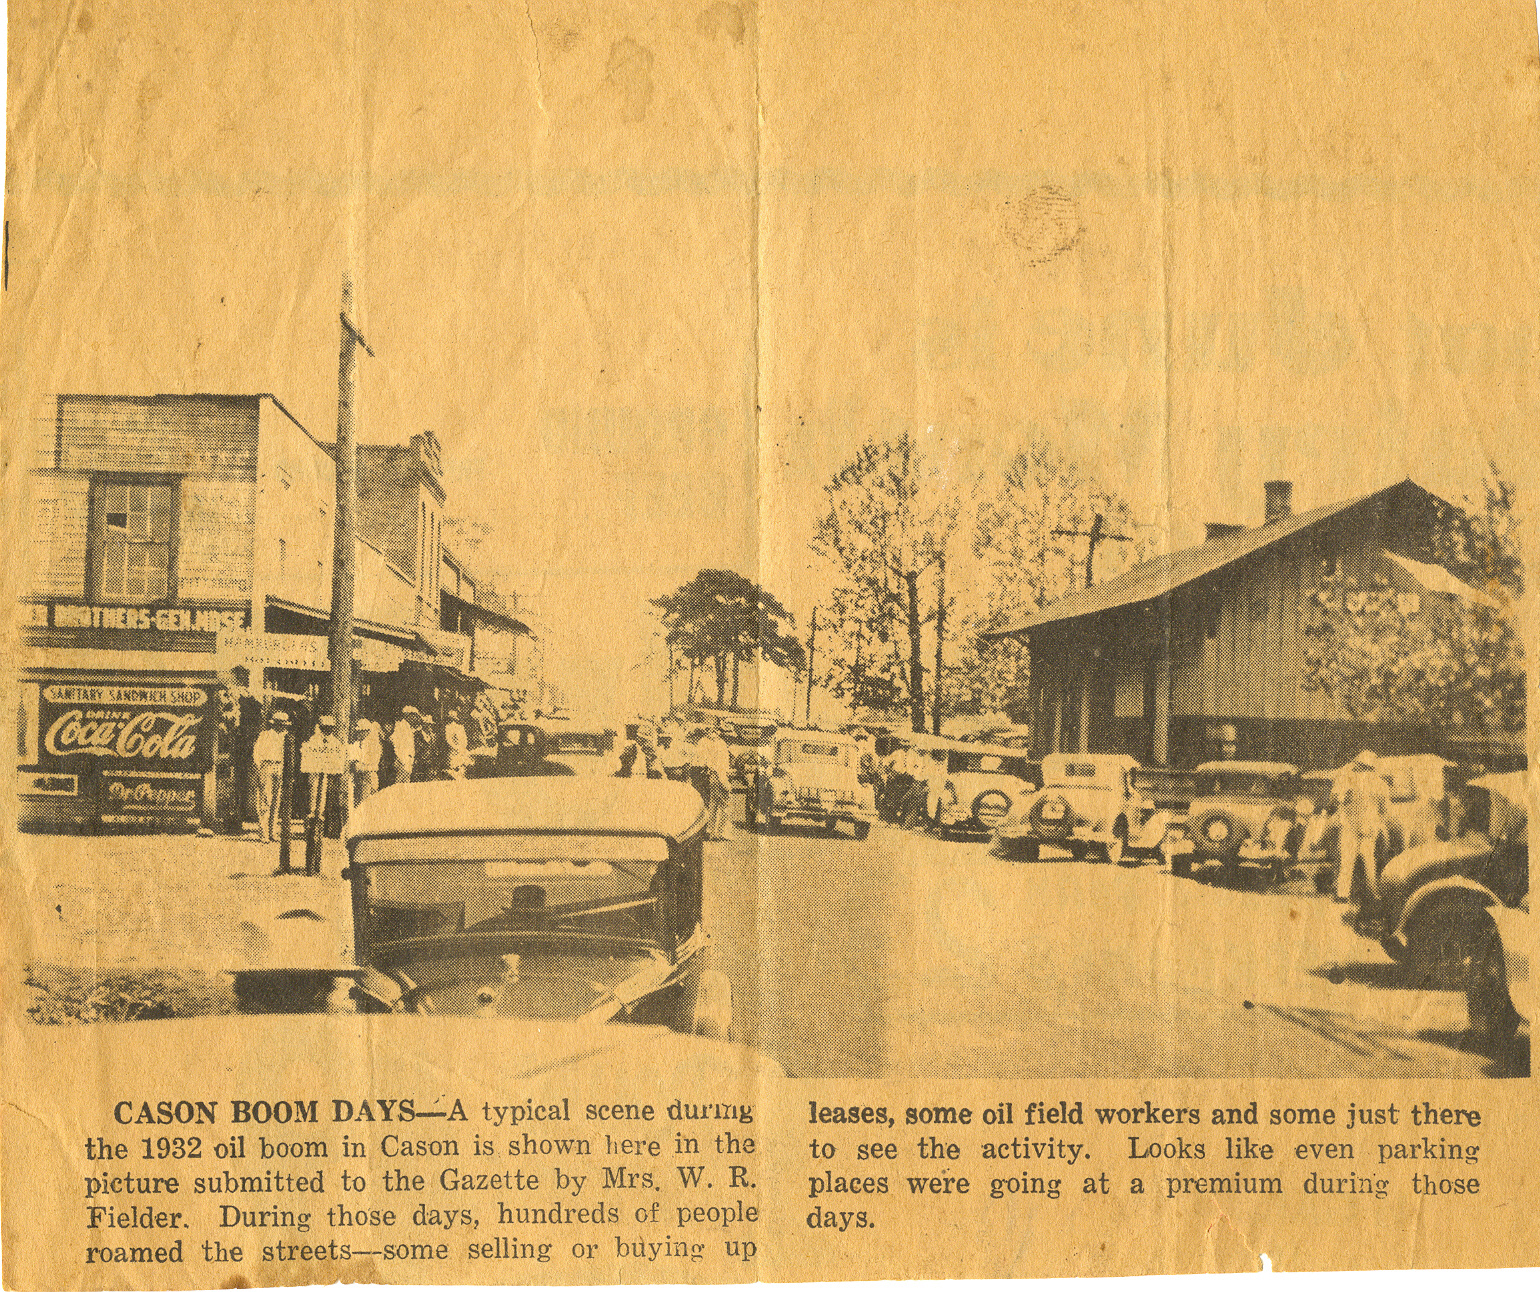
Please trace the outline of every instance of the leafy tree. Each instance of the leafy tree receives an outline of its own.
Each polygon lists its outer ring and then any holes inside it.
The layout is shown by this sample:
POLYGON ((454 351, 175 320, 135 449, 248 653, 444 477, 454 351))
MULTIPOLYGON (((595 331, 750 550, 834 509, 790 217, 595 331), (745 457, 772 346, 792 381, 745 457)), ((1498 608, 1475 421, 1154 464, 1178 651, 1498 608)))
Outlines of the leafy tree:
POLYGON ((996 493, 979 507, 973 534, 977 595, 968 608, 964 636, 968 643, 954 675, 955 703, 991 710, 1001 709, 1026 692, 1028 678, 1027 643, 1013 639, 979 641, 977 634, 1058 601, 1083 585, 1089 532, 1100 515, 1103 534, 1128 540, 1103 542, 1097 546, 1094 570, 1099 583, 1149 555, 1150 543, 1140 536, 1127 502, 1039 435, 1007 465, 996 493))
POLYGON ((900 694, 906 698, 913 730, 924 731, 927 705, 922 630, 945 616, 944 568, 948 546, 956 532, 970 480, 957 481, 950 464, 931 460, 915 435, 906 430, 888 438, 868 440, 824 487, 829 506, 810 543, 832 566, 835 576, 831 630, 839 645, 830 657, 829 677, 841 676, 834 684, 835 693, 891 700, 900 694))
POLYGON ((1514 488, 1493 465, 1484 484, 1484 498, 1444 513, 1433 535, 1432 552, 1441 565, 1468 585, 1473 595, 1408 596, 1380 574, 1361 580, 1338 573, 1322 578, 1310 593, 1304 689, 1326 693, 1355 721, 1419 721, 1443 728, 1520 732, 1525 726, 1525 663, 1513 616, 1524 585, 1513 510, 1514 488))
POLYGON ((805 661, 804 646, 796 639, 794 618, 775 596, 735 571, 705 569, 669 595, 652 599, 650 604, 661 618, 673 668, 683 661, 690 665, 692 693, 695 669, 710 663, 715 672, 717 705, 726 703, 730 682, 732 706, 739 705, 741 663, 764 660, 789 670, 801 669, 805 661))

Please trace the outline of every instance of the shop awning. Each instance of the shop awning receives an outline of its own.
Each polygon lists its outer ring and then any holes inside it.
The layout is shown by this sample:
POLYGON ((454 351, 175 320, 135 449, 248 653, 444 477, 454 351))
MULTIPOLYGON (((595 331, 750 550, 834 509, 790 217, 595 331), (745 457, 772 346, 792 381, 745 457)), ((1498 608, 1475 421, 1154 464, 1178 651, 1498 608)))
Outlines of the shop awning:
POLYGON ((441 681, 453 682, 465 687, 480 690, 487 689, 489 684, 480 678, 466 672, 450 664, 414 659, 406 659, 400 666, 403 671, 420 670, 431 674, 441 681))
MULTIPOLYGON (((435 653, 432 644, 412 628, 355 617, 354 622, 355 635, 393 644, 408 649, 435 653)), ((282 598, 270 595, 265 599, 268 609, 277 609, 315 622, 324 626, 330 626, 331 613, 282 598)))
POLYGON ((516 618, 466 600, 448 592, 440 592, 444 605, 457 615, 477 620, 491 627, 526 635, 533 636, 533 632, 526 623, 516 618))

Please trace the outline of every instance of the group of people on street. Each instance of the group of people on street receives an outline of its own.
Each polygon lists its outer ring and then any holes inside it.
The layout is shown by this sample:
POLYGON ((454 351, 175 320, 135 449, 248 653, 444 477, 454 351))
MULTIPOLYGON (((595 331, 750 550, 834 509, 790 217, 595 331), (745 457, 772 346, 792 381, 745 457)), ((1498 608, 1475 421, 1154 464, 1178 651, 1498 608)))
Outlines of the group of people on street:
POLYGON ((909 829, 935 824, 947 781, 947 759, 945 749, 927 751, 917 747, 898 744, 885 759, 875 760, 874 791, 880 817, 909 829))
POLYGON ((272 842, 278 838, 285 762, 296 779, 294 802, 314 814, 324 813, 328 779, 339 779, 354 807, 386 784, 466 776, 478 750, 496 747, 498 715, 495 707, 483 694, 470 705, 448 708, 441 732, 433 716, 408 703, 402 706, 395 721, 384 726, 364 709, 354 717, 349 740, 341 741, 331 714, 318 714, 311 723, 309 704, 295 696, 291 702, 269 695, 266 703, 252 690, 249 668, 236 664, 222 685, 221 739, 229 752, 231 773, 229 805, 223 814, 227 831, 240 835, 254 813, 261 841, 272 842), (340 743, 346 747, 337 759, 346 769, 339 777, 330 773, 306 774, 302 767, 306 754, 334 750, 340 743), (294 743, 301 732, 306 732, 304 744, 294 743))
POLYGON ((660 724, 644 717, 637 724, 635 737, 622 747, 617 778, 667 779, 692 783, 705 800, 708 813, 707 839, 725 840, 728 836, 731 768, 729 747, 716 726, 707 726, 692 743, 678 725, 671 722, 660 724))

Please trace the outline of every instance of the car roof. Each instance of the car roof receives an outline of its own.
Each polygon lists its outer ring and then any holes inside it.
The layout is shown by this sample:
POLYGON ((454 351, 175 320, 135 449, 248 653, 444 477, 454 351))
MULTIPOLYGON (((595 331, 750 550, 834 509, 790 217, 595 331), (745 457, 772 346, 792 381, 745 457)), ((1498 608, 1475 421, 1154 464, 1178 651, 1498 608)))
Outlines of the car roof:
POLYGON ((1009 759, 1033 761, 1030 750, 1024 748, 969 741, 956 741, 947 747, 958 752, 985 755, 991 755, 1009 759))
POLYGON ((460 781, 440 781, 394 785, 372 795, 351 812, 347 835, 350 842, 365 838, 480 833, 592 833, 658 836, 676 844, 696 835, 705 825, 705 809, 699 794, 689 785, 665 780, 601 777, 511 777, 460 781))
POLYGON ((1045 764, 1050 760, 1059 760, 1065 762, 1095 762, 1110 767, 1115 766, 1123 768, 1137 768, 1139 765, 1136 759, 1129 755, 1104 753, 1057 752, 1044 755, 1042 760, 1045 764))
POLYGON ((776 740, 805 738, 826 743, 838 743, 848 745, 855 745, 854 737, 843 733, 813 729, 783 728, 776 732, 776 740))
POLYGON ((1298 775, 1298 769, 1295 765, 1283 762, 1230 760, 1218 760, 1200 764, 1195 770, 1199 772, 1229 771, 1242 774, 1276 776, 1285 775, 1298 775))

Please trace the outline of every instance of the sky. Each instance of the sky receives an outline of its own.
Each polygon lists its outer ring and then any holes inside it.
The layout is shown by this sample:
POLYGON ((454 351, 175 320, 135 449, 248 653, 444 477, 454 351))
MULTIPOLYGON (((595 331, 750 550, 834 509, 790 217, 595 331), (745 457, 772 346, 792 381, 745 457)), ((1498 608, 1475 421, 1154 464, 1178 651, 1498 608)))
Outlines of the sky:
POLYGON ((662 700, 661 655, 646 603, 710 566, 758 577, 806 622, 827 581, 807 547, 828 480, 864 438, 908 428, 937 437, 963 468, 991 470, 1041 434, 1122 493, 1159 543, 1195 543, 1206 520, 1258 523, 1264 479, 1293 479, 1296 510, 1363 493, 1408 475, 1451 499, 1474 487, 1489 456, 1523 478, 1540 408, 1536 160, 1540 83, 1534 13, 1521 4, 1371 3, 1287 13, 1253 0, 1136 5, 822 4, 546 2, 441 6, 427 25, 407 5, 45 4, 12 4, 8 132, 5 414, 25 438, 56 390, 271 392, 322 439, 335 427, 337 312, 342 272, 353 272, 360 322, 375 354, 358 369, 360 436, 394 443, 430 427, 443 442, 450 512, 491 527, 470 562, 519 592, 544 625, 548 658, 579 710, 610 719, 662 700))

